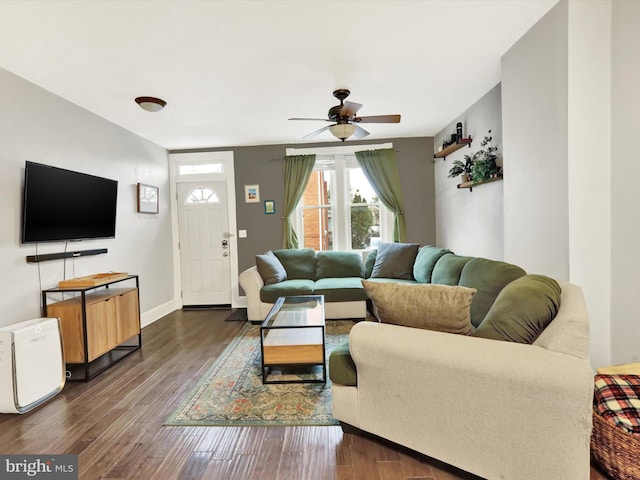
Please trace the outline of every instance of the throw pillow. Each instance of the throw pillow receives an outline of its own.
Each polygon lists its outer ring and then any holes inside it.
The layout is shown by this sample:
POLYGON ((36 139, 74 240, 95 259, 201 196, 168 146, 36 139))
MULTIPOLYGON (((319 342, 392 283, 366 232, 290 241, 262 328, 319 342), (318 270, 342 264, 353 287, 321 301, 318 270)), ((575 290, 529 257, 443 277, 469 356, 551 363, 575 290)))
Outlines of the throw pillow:
POLYGON ((372 249, 374 250, 370 250, 366 257, 364 271, 364 278, 370 278, 375 264, 377 253, 377 249, 372 249))
POLYGON ((281 263, 271 250, 262 255, 256 255, 256 265, 265 285, 275 284, 283 281, 287 279, 286 271, 281 263))
POLYGON ((326 278, 362 277, 362 264, 361 255, 355 252, 323 251, 316 252, 316 280, 326 278))
POLYGON ((476 290, 471 288, 431 284, 384 283, 372 281, 362 280, 363 285, 368 296, 373 302, 375 314, 380 322, 452 333, 470 335, 472 331, 470 320, 470 305, 476 290))
POLYGON ((389 243, 381 242, 378 247, 377 251, 376 260, 371 274, 371 278, 393 278, 398 279, 413 280, 413 267, 420 244, 406 243, 389 243))
POLYGON ((304 279, 315 280, 316 276, 316 252, 312 249, 280 249, 273 251, 274 255, 278 258, 285 269, 287 273, 287 279, 304 279))
POLYGON ((555 317, 560 306, 561 288, 555 280, 546 276, 529 274, 519 278, 506 285, 497 297, 493 305, 473 335, 477 337, 530 344, 534 342, 537 338, 555 317))
POLYGON ((458 285, 477 289, 478 293, 474 297, 471 307, 471 322, 473 326, 477 328, 483 320, 496 299, 501 290, 514 280, 527 274, 521 267, 504 262, 480 258, 473 258, 463 268, 458 285))
POLYGON ((451 252, 447 249, 443 249, 427 245, 420 248, 417 254, 413 267, 413 276, 418 283, 432 283, 432 273, 437 261, 444 255, 451 252))

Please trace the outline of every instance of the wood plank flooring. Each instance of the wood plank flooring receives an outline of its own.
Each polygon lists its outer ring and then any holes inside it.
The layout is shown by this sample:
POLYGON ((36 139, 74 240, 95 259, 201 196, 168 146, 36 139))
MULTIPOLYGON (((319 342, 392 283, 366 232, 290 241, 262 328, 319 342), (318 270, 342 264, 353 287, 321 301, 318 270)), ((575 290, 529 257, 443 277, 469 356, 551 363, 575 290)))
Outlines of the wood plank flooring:
MULTIPOLYGON (((79 454, 79 478, 83 480, 101 479, 118 480, 132 479, 298 480, 460 480, 479 478, 437 461, 376 439, 342 433, 340 427, 166 427, 162 423, 242 327, 244 322, 224 322, 229 310, 176 311, 143 330, 143 348, 87 383, 68 383, 62 393, 46 404, 25 415, 0 414, 0 454, 79 454)), ((591 480, 602 480, 608 478, 595 467, 591 468, 591 480)))

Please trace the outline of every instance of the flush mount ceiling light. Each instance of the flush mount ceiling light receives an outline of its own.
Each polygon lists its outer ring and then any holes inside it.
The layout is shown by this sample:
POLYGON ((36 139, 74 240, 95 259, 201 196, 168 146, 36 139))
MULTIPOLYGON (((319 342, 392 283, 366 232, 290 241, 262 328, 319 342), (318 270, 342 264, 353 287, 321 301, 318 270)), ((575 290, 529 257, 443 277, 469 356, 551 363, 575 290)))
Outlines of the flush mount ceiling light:
POLYGON ((153 97, 143 96, 135 98, 135 102, 143 109, 150 112, 157 112, 163 109, 166 104, 165 100, 153 97))
POLYGON ((339 123, 329 127, 330 132, 337 138, 344 142, 348 138, 355 132, 356 128, 355 124, 347 123, 339 123))

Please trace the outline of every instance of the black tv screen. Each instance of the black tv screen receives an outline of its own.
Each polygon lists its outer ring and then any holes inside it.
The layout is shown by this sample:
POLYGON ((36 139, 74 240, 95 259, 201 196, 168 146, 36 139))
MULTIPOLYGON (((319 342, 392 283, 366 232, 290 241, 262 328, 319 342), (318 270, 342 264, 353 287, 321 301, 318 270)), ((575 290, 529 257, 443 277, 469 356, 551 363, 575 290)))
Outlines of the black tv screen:
POLYGON ((117 181, 87 174, 26 161, 23 204, 22 243, 45 242, 115 237, 117 194, 117 181))

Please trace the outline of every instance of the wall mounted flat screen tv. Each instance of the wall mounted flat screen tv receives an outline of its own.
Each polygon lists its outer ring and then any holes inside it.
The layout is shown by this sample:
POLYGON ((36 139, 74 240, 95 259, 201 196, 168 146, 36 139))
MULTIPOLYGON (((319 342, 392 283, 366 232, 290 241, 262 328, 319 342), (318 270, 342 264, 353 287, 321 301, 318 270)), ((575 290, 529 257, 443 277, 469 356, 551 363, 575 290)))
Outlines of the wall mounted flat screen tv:
POLYGON ((25 167, 25 175, 23 205, 22 243, 64 241, 115 237, 117 194, 118 181, 87 174, 27 161, 25 167))

